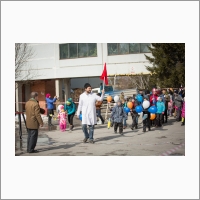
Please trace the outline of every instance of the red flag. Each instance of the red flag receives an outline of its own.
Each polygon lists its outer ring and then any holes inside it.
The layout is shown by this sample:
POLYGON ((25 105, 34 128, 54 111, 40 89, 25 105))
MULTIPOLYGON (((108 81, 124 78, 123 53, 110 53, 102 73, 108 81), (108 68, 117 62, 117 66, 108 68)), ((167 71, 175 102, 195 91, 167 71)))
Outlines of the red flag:
POLYGON ((104 65, 104 69, 100 78, 102 80, 105 82, 105 85, 108 85, 107 70, 106 67, 106 62, 104 65))

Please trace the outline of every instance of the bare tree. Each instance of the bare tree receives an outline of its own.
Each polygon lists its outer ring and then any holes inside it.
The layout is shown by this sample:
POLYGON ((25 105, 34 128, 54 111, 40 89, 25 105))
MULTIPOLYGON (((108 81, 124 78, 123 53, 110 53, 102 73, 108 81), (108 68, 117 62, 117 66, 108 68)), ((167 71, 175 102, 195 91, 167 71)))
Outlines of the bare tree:
POLYGON ((17 89, 18 85, 17 83, 20 82, 24 84, 29 83, 34 81, 33 79, 38 76, 37 72, 31 68, 31 65, 28 63, 30 59, 31 59, 35 56, 35 52, 34 52, 32 47, 26 43, 15 43, 15 89, 17 89))

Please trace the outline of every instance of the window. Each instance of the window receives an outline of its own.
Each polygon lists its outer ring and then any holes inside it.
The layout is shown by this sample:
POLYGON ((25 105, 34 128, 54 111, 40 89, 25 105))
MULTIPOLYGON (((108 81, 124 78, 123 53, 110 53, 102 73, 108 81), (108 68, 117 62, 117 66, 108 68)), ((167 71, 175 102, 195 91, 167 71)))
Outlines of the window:
POLYGON ((148 48, 149 45, 150 47, 150 43, 108 43, 107 45, 108 51, 108 55, 120 55, 129 54, 144 53, 148 53, 151 51, 148 48))
POLYGON ((150 46, 150 43, 141 43, 140 46, 140 52, 142 53, 146 53, 150 52, 150 49, 149 51, 148 46, 150 46))
POLYGON ((61 44, 59 45, 60 53, 60 59, 78 58, 89 57, 96 57, 97 55, 97 44, 95 43, 69 43, 67 44, 61 44))

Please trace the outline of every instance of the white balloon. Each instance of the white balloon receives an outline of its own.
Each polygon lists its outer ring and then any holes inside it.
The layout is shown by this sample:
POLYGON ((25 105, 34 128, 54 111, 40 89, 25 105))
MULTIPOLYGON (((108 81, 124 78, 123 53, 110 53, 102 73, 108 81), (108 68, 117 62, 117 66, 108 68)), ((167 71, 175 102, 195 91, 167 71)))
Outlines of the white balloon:
POLYGON ((125 96, 124 98, 126 101, 127 97, 127 96, 125 96))
POLYGON ((115 103, 116 102, 119 100, 119 96, 115 96, 114 99, 115 103))
POLYGON ((150 102, 148 101, 144 101, 143 104, 143 108, 146 109, 150 106, 150 102))

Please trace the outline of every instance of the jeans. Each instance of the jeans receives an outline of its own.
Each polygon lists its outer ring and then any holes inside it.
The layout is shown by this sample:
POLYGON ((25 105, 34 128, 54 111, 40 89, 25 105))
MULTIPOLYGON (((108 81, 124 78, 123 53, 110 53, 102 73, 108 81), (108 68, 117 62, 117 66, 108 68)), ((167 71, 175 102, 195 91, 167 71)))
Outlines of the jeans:
POLYGON ((127 126, 126 121, 128 119, 124 118, 123 119, 123 125, 126 126, 127 126))
POLYGON ((101 109, 96 109, 97 117, 99 117, 101 120, 103 124, 104 122, 104 120, 102 116, 101 115, 101 109))
POLYGON ((94 125, 89 125, 89 135, 88 133, 87 124, 82 124, 82 129, 84 133, 85 137, 86 138, 90 138, 88 139, 93 140, 94 129, 94 125))

